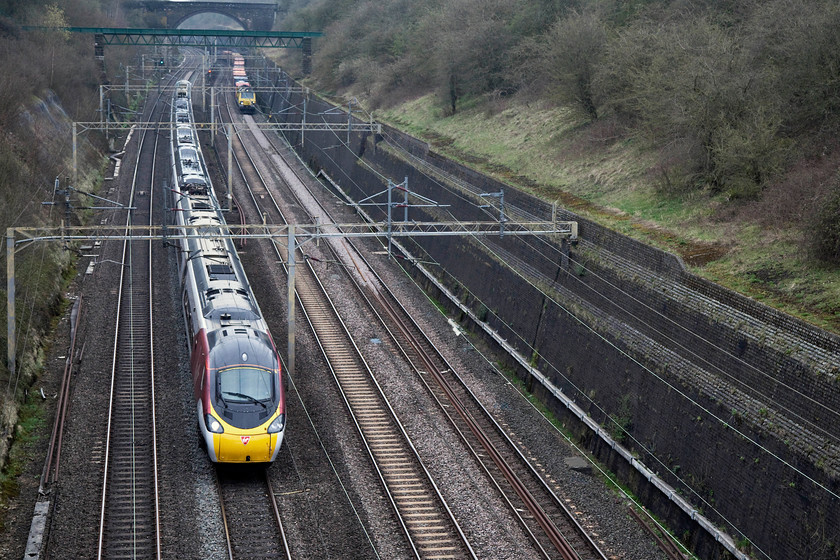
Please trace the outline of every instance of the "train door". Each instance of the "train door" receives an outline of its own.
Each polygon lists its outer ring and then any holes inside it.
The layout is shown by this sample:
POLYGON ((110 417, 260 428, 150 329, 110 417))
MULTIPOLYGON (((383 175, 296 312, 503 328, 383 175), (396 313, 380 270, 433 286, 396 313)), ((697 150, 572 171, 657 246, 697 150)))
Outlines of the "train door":
POLYGON ((201 399, 204 391, 206 374, 206 358, 207 354, 206 341, 202 331, 193 342, 191 356, 191 370, 193 378, 194 395, 197 400, 201 399))

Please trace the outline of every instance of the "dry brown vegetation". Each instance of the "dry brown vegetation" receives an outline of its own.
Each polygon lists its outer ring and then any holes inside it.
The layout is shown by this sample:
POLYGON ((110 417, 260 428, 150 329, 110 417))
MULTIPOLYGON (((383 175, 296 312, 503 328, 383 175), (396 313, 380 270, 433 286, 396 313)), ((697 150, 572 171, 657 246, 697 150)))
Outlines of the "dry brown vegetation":
MULTIPOLYGON (((588 122, 620 122, 628 135, 643 135, 661 148, 660 173, 669 192, 703 191, 724 193, 729 199, 756 200, 800 161, 817 157, 820 144, 840 130, 840 49, 840 5, 830 0, 727 2, 632 1, 454 0, 337 2, 333 0, 313 0, 294 13, 283 25, 326 31, 315 58, 315 79, 320 87, 364 96, 372 107, 387 106, 410 90, 414 97, 433 91, 445 114, 453 115, 467 102, 492 102, 502 96, 525 94, 576 109, 588 122)), ((813 256, 831 262, 838 262, 820 240, 815 240, 813 256)), ((831 238, 833 231, 814 232, 831 238)))
MULTIPOLYGON (((62 30, 26 31, 20 26, 29 25, 52 27, 115 25, 102 6, 113 3, 96 0, 72 0, 48 2, 39 0, 21 1, 0 1, 0 112, 0 229, 5 233, 7 228, 57 225, 64 216, 63 210, 41 204, 52 199, 55 178, 60 178, 63 187, 71 173, 71 122, 98 120, 98 87, 102 78, 102 65, 93 57, 93 36, 75 35, 62 30)), ((37 373, 39 358, 51 321, 62 304, 61 292, 71 258, 67 249, 56 244, 42 243, 19 251, 15 258, 17 346, 17 374, 11 378, 5 359, 0 365, 0 398, 5 404, 0 432, 7 435, 15 416, 10 405, 20 399, 37 373)), ((105 151, 103 141, 92 134, 82 139, 79 152, 82 184, 74 187, 89 188, 95 184, 105 151)), ((6 331, 4 327, 0 336, 2 351, 6 357, 6 331)), ((4 435, 0 444, 0 465, 8 438, 4 435)), ((6 316, 6 297, 4 288, 0 312, 6 316)), ((118 66, 119 59, 115 57, 110 62, 118 66)))
POLYGON ((605 207, 638 219, 636 226, 616 225, 631 232, 672 230, 661 244, 674 251, 710 243, 729 256, 700 271, 718 281, 832 329, 840 330, 840 181, 837 176, 840 148, 835 140, 840 127, 840 4, 832 0, 681 1, 677 0, 516 0, 503 2, 474 0, 375 0, 364 1, 302 0, 282 27, 325 31, 316 48, 313 83, 335 95, 358 96, 379 114, 402 115, 402 123, 434 144, 438 135, 451 139, 440 149, 462 159, 488 160, 484 168, 509 167, 504 175, 528 177, 545 196, 605 207), (528 153, 534 165, 561 162, 553 171, 530 170, 502 150, 528 151, 527 144, 487 145, 489 135, 478 132, 452 133, 455 122, 478 128, 479 112, 486 114, 484 126, 499 135, 518 134, 530 137, 544 151, 528 153), (556 131, 515 129, 503 122, 511 106, 553 107, 568 117, 556 131), (436 122, 403 108, 420 98, 436 100, 436 122), (639 156, 643 145, 645 166, 618 180, 628 157, 639 156), (789 281, 765 281, 782 259, 789 281), (694 214, 694 222, 673 217, 694 214), (543 179, 562 175, 561 182, 543 179))

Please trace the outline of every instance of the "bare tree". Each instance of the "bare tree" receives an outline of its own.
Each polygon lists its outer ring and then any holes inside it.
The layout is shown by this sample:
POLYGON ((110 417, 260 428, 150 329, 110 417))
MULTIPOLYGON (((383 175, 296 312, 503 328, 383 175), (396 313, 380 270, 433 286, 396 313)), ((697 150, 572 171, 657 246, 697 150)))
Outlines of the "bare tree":
POLYGON ((43 26, 55 29, 44 32, 44 41, 50 56, 48 88, 52 88, 54 83, 55 62, 57 52, 61 47, 67 43, 70 37, 70 32, 62 28, 68 27, 68 23, 65 17, 62 8, 55 4, 53 4, 47 7, 44 17, 43 26))
POLYGON ((446 4, 440 12, 431 16, 429 29, 433 31, 431 48, 436 62, 437 88, 451 113, 456 111, 458 102, 462 97, 477 96, 502 88, 509 87, 511 82, 506 64, 507 54, 514 40, 507 23, 522 3, 503 0, 459 0, 446 4))
POLYGON ((571 12, 568 16, 556 22, 547 35, 540 51, 538 59, 540 71, 550 95, 559 101, 573 104, 581 108, 588 118, 594 120, 598 118, 598 111, 593 84, 594 78, 607 44, 607 35, 606 28, 599 15, 594 12, 571 12))

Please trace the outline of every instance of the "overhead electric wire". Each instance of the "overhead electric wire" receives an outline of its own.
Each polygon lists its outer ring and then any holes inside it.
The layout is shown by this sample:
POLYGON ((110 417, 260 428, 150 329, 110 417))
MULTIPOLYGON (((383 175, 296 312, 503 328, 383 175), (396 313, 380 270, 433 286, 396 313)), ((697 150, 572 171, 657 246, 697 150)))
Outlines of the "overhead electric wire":
MULTIPOLYGON (((653 325, 613 300, 607 298, 590 285, 584 282, 576 275, 568 276, 589 290, 597 294, 614 307, 630 316, 636 321, 675 345, 730 380, 775 406, 779 409, 797 418, 817 431, 834 440, 839 441, 837 435, 830 432, 818 424, 804 417, 773 397, 739 379, 708 359, 700 355, 653 325)), ((669 317, 602 276, 592 269, 569 255, 568 260, 581 269, 660 317, 665 321, 712 347, 716 350, 768 380, 836 416, 840 419, 840 412, 830 407, 762 370, 669 317)), ((530 248, 538 255, 556 267, 556 261, 531 244, 530 248)), ((542 237, 537 237, 537 242, 553 249, 556 247, 542 237)))
MULTIPOLYGON (((646 308, 671 324, 710 346, 777 385, 799 396, 817 406, 840 418, 840 411, 835 410, 830 407, 762 370, 679 323, 617 286, 569 255, 569 260, 603 282, 646 308)), ((772 404, 778 409, 786 412, 812 427, 816 430, 837 441, 837 435, 833 434, 814 422, 804 417, 773 397, 739 379, 725 370, 669 336, 638 316, 612 300, 607 300, 611 304, 654 332, 681 348, 727 378, 761 397, 765 401, 772 404)), ((421 170, 424 175, 441 188, 454 192, 446 185, 441 183, 421 170)), ((535 252, 552 264, 556 262, 536 247, 531 245, 535 252)), ((552 249, 557 248, 539 235, 535 241, 552 249)), ((594 288, 588 285, 575 275, 570 275, 576 281, 594 292, 594 288)), ((461 197, 462 200, 469 201, 465 198, 461 197)))
MULTIPOLYGON (((565 441, 591 464, 605 479, 613 480, 614 475, 608 472, 597 463, 587 451, 583 449, 568 435, 561 430, 525 395, 514 385, 510 383, 504 372, 499 369, 496 361, 490 359, 477 347, 473 343, 469 337, 462 338, 506 384, 513 386, 516 393, 523 397, 523 401, 534 410, 547 425, 562 437, 565 441)), ((664 533, 668 533, 668 529, 639 502, 636 497, 624 490, 623 486, 615 485, 618 490, 639 509, 664 533)), ((401 267, 408 280, 414 284, 440 314, 445 317, 444 312, 425 291, 405 268, 401 267)), ((688 549, 679 539, 674 539, 680 548, 685 552, 691 554, 688 549)))
MULTIPOLYGON (((21 325, 26 322, 26 329, 19 334, 23 340, 23 345, 19 353, 21 357, 25 356, 28 344, 33 337, 29 336, 31 331, 35 305, 37 300, 32 290, 27 290, 23 304, 23 308, 28 310, 28 319, 25 321, 21 320, 21 325)), ((22 204, 21 210, 11 223, 16 223, 33 201, 43 186, 33 190, 32 194, 29 199, 22 204)), ((43 275, 44 262, 46 258, 46 247, 42 246, 40 261, 38 267, 36 286, 39 286, 43 275)), ((16 368, 14 384, 11 395, 14 397, 17 391, 18 384, 23 370, 22 363, 20 367, 16 368)), ((7 385, 7 391, 12 388, 12 376, 10 375, 7 385)), ((47 217, 48 222, 51 219, 53 207, 50 206, 47 217)))
MULTIPOLYGON (((601 334, 564 306, 551 295, 535 284, 516 269, 511 267, 513 272, 547 299, 553 303, 585 328, 663 383, 725 426, 756 446, 792 469, 798 474, 809 480, 836 498, 840 499, 840 495, 834 492, 770 450, 734 427, 728 422, 714 414, 708 409, 671 383, 663 378, 601 334)), ((583 391, 572 383, 564 374, 551 364, 555 371, 565 379, 585 398, 609 418, 605 411, 583 391)), ((497 256, 499 255, 478 236, 473 236, 478 243, 485 247, 489 253, 497 256)), ((532 351, 537 351, 513 329, 510 330, 532 351)), ((634 438, 637 443, 661 463, 654 453, 645 447, 634 438)), ((459 282, 477 301, 482 301, 477 296, 459 282)), ((622 429, 626 434, 632 438, 632 434, 622 429)), ((493 313, 503 324, 506 322, 493 313)))
MULTIPOLYGON (((306 406, 301 397, 293 376, 290 373, 282 356, 277 356, 280 357, 284 372, 296 394, 302 410, 307 419, 314 434, 335 477, 345 496, 350 507, 376 558, 381 557, 371 536, 361 518, 361 515, 354 504, 349 491, 345 485, 332 458, 325 445, 306 406)), ((300 469, 297 468, 296 461, 291 449, 289 449, 290 457, 299 479, 300 479, 300 469)), ((320 531, 318 537, 325 550, 328 549, 320 531)), ((310 510, 314 515, 315 511, 310 500, 306 500, 310 510)))
MULTIPOLYGON (((308 421, 317 441, 321 447, 327 461, 358 522, 361 529, 367 539, 376 558, 380 558, 380 555, 371 536, 361 518, 360 514, 352 500, 349 492, 343 481, 331 456, 315 425, 314 421, 302 398, 293 378, 288 372, 283 361, 284 369, 291 385, 297 395, 302 410, 308 421)), ((290 456, 292 461, 295 466, 295 471, 300 478, 300 471, 297 467, 294 457, 290 449, 290 456)), ((325 550, 328 548, 319 531, 319 537, 325 550)), ((308 501, 310 510, 313 514, 313 518, 317 518, 316 512, 312 509, 311 502, 308 501)), ((288 443, 285 447, 289 448, 288 443)))
MULTIPOLYGON (((728 429, 732 430, 740 437, 748 441, 761 450, 836 499, 840 499, 839 495, 757 441, 741 431, 700 403, 678 387, 620 348, 555 299, 555 297, 536 285, 515 268, 510 269, 544 297, 593 334, 599 338, 660 382, 728 429)), ((645 450, 660 466, 666 470, 700 501, 707 506, 732 527, 737 529, 736 525, 732 523, 718 510, 669 467, 650 449, 638 440, 608 414, 605 410, 559 370, 554 364, 548 363, 549 367, 567 382, 583 398, 589 402, 618 428, 628 436, 641 449, 645 450)), ((611 283, 578 261, 570 257, 570 261, 591 273, 597 278, 608 285, 617 289, 623 294, 652 311, 667 321, 675 325, 709 345, 717 349, 763 376, 796 393, 836 415, 840 413, 788 386, 784 382, 773 377, 708 340, 702 336, 690 330, 611 283)), ((744 384, 727 373, 720 367, 703 358, 618 304, 611 302, 617 308, 669 341, 673 342, 722 374, 739 383, 744 384)), ((458 190, 453 189, 431 176, 422 169, 417 170, 434 184, 467 203, 476 204, 458 190)), ((759 395, 782 410, 786 411, 830 436, 831 434, 759 391, 754 391, 759 395)), ((356 154, 357 162, 385 181, 389 179, 363 159, 356 154)), ((342 167, 335 165, 358 190, 363 190, 342 167)), ((472 236, 491 254, 498 254, 477 236, 472 236)), ((452 278, 478 302, 482 301, 457 279, 452 278)), ((511 330, 531 351, 537 351, 512 328, 511 330)), ((332 162, 336 163, 331 155, 316 145, 323 155, 332 162)), ((537 254, 553 263, 549 256, 532 246, 537 254)), ((352 153, 349 146, 333 131, 339 143, 343 145, 352 153)), ((538 242, 552 248, 556 247, 540 237, 538 242)), ((395 149, 404 150, 393 142, 389 142, 395 149)), ((422 247, 418 245, 428 257, 435 261, 422 247)), ((455 222, 459 221, 446 209, 455 222)), ((501 322, 506 324, 503 320, 493 313, 501 322)), ((587 285, 587 288, 594 291, 593 287, 587 285)), ((756 550, 762 550, 753 543, 756 550)), ((405 152, 409 157, 417 157, 405 152)), ((440 174, 447 174, 442 169, 440 174)), ((481 356, 489 362, 488 357, 481 356)), ((387 133, 383 133, 387 140, 387 133)), ((578 277, 577 282, 582 282, 578 277)), ((451 275, 444 270, 447 275, 451 275)))
MULTIPOLYGON (((698 334, 685 328, 684 326, 654 310, 648 305, 627 293, 623 290, 619 290, 624 294, 653 311, 665 319, 679 328, 698 338, 700 340, 724 353, 731 358, 752 369, 759 374, 796 393, 808 400, 834 414, 840 416, 840 413, 828 407, 812 398, 789 386, 782 381, 777 379, 762 371, 745 361, 731 354, 731 353, 698 334)), ((633 313, 616 303, 611 301, 612 305, 625 312, 639 322, 685 350, 723 375, 740 384, 745 385, 745 383, 735 378, 733 375, 726 372, 719 366, 713 364, 660 331, 633 313)), ((834 435, 823 428, 804 418, 770 396, 766 395, 757 389, 752 390, 767 401, 777 406, 778 408, 787 412, 806 423, 812 426, 827 436, 831 437, 834 435)), ((436 185, 459 197, 466 202, 471 202, 465 197, 461 196, 458 192, 451 189, 446 185, 442 184, 433 177, 421 170, 417 170, 436 185)), ((387 178, 365 161, 357 156, 358 161, 384 180, 389 180, 387 178)), ((570 257, 570 261, 583 267, 588 271, 593 272, 594 275, 612 287, 618 288, 595 273, 570 257)), ((529 283, 541 293, 545 297, 553 301, 550 295, 529 281, 529 283)), ((480 240, 478 241, 492 254, 497 255, 487 244, 480 240)), ((449 210, 443 209, 454 221, 460 222, 449 210)), ((553 247, 545 240, 538 237, 538 242, 553 247)), ((341 143, 341 139, 335 131, 332 131, 337 140, 341 143)), ((322 150, 325 156, 335 163, 331 156, 322 150)), ((541 251, 535 251, 541 256, 548 258, 541 251)), ((594 288, 587 285, 587 288, 594 291, 594 288)), ((575 278, 578 282, 583 283, 579 278, 575 278)), ((352 181, 349 175, 345 174, 346 177, 352 181)), ((523 342, 530 346, 523 338, 523 342)), ((352 151, 345 143, 348 150, 352 151)), ((554 259, 549 262, 555 263, 554 259)), ((650 369, 645 368, 648 372, 650 369)), ((400 149, 398 145, 396 149, 400 149)), ((564 311, 569 312, 565 308, 564 311)), ((723 421, 724 425, 727 422, 723 421)))
MULTIPOLYGON (((575 275, 569 275, 576 281, 589 290, 601 296, 610 304, 634 318, 638 322, 691 355, 730 380, 758 396, 818 431, 840 443, 838 436, 779 402, 775 398, 748 384, 702 356, 612 300, 605 297, 575 275)), ((617 286, 575 259, 569 257, 570 262, 578 265, 606 284, 620 292, 677 327, 695 336, 700 340, 774 383, 838 417, 840 420, 840 413, 782 381, 761 370, 748 362, 713 343, 704 337, 688 329, 617 286)))

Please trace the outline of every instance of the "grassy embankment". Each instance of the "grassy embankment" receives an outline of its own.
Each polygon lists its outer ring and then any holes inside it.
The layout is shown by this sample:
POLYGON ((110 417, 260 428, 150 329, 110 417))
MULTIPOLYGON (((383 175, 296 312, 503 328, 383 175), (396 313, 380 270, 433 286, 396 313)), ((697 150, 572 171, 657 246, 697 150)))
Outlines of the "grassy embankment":
POLYGON ((16 425, 15 444, 11 447, 7 463, 0 473, 0 533, 5 529, 5 510, 8 501, 15 499, 18 495, 20 484, 19 477, 24 471, 26 464, 34 460, 41 460, 33 457, 33 449, 40 439, 49 437, 45 424, 46 410, 40 396, 34 391, 28 401, 21 406, 18 415, 18 421, 16 425))
POLYGON ((763 224, 754 217, 761 211, 760 202, 728 202, 724 195, 698 191, 688 194, 668 194, 656 187, 664 182, 656 167, 656 153, 645 140, 621 138, 607 126, 585 127, 569 113, 559 109, 510 102, 503 110, 489 116, 485 107, 463 106, 455 116, 443 118, 431 94, 387 110, 376 111, 376 119, 393 125, 431 143, 433 149, 550 201, 559 200, 560 204, 616 230, 682 256, 693 272, 835 333, 840 333, 840 270, 828 268, 808 258, 802 240, 801 224, 780 227, 763 224))

